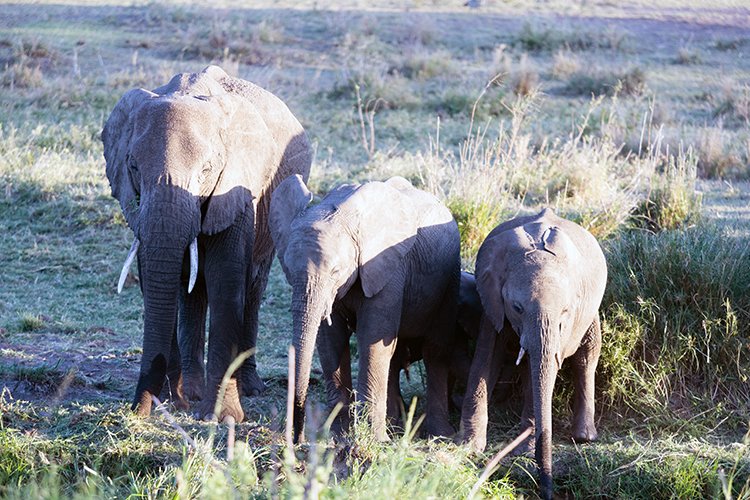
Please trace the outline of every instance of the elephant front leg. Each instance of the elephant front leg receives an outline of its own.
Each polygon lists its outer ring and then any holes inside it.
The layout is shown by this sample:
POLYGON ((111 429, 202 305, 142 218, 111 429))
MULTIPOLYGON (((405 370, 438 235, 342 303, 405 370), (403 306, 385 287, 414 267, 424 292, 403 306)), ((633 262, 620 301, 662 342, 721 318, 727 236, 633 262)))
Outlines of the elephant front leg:
POLYGON ((326 387, 328 411, 333 411, 337 405, 342 405, 332 424, 331 430, 335 436, 343 436, 349 429, 351 421, 350 416, 350 407, 352 400, 352 392, 353 388, 351 370, 351 361, 349 343, 351 333, 347 327, 344 319, 338 313, 331 314, 332 323, 329 327, 325 321, 321 325, 317 339, 317 347, 326 387))
POLYGON ((494 365, 499 362, 496 352, 499 348, 497 339, 498 335, 488 318, 483 316, 480 325, 480 329, 477 344, 468 379, 466 393, 462 404, 460 441, 467 444, 476 451, 483 451, 486 445, 488 418, 488 405, 489 397, 499 371, 494 365))
MULTIPOLYGON (((199 407, 199 416, 203 418, 213 415, 221 422, 226 416, 232 416, 238 424, 245 418, 240 402, 240 396, 239 369, 229 375, 228 370, 232 361, 240 354, 240 334, 242 323, 242 293, 237 293, 238 297, 219 299, 211 299, 211 286, 209 283, 210 330, 208 350, 208 359, 205 395, 199 407), (219 393, 225 373, 229 376, 223 398, 219 401, 219 393)), ((228 293, 229 297, 235 294, 228 293)))
POLYGON ((393 354, 396 348, 396 333, 385 335, 372 335, 364 324, 361 330, 357 332, 357 348, 359 352, 359 374, 357 382, 357 401, 364 404, 369 414, 373 432, 379 441, 388 441, 388 435, 385 422, 388 396, 388 374, 393 354))
POLYGON ((575 389, 573 415, 573 438, 577 441, 592 441, 597 439, 598 435, 594 421, 595 411, 595 372, 601 349, 601 329, 598 313, 594 320, 584 336, 581 345, 571 358, 573 366, 575 383, 575 389))

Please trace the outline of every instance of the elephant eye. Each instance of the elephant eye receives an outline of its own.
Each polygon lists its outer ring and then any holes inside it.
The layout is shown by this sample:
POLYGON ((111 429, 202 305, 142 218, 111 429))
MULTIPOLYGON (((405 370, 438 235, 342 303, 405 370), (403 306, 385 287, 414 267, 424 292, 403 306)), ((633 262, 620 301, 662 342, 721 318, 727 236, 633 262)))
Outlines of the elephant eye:
POLYGON ((523 307, 520 303, 516 302, 515 301, 512 305, 513 309, 519 314, 521 314, 524 312, 524 308, 523 307))

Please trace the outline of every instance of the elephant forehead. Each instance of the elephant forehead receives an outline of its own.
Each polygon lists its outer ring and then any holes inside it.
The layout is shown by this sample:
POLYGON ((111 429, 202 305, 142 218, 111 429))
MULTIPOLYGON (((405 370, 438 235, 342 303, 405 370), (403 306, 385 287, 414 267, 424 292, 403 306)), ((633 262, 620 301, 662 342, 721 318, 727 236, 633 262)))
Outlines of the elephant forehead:
POLYGON ((548 265, 520 267, 510 270, 507 282, 506 293, 513 294, 513 299, 525 301, 540 301, 552 303, 557 302, 566 303, 574 293, 570 274, 567 269, 546 263, 548 265))
POLYGON ((136 118, 136 126, 141 128, 154 127, 188 131, 200 135, 220 128, 224 120, 221 110, 214 104, 199 96, 176 96, 170 95, 147 101, 138 111, 136 118))
POLYGON ((140 109, 136 118, 135 131, 137 141, 135 147, 137 152, 153 155, 157 150, 166 155, 166 159, 173 157, 185 157, 181 159, 197 159, 205 156, 212 143, 218 134, 219 124, 214 113, 208 112, 205 107, 186 104, 186 98, 155 100, 140 109))

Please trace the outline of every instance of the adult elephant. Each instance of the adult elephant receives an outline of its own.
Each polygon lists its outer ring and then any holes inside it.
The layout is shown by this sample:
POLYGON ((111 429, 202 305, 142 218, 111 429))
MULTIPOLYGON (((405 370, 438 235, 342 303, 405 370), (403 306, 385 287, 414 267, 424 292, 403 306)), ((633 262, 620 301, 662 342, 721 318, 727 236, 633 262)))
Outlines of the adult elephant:
POLYGON ((597 438, 594 420, 594 378, 601 347, 601 335, 598 311, 605 289, 607 273, 605 258, 595 238, 579 225, 556 216, 551 210, 545 209, 537 215, 517 218, 500 225, 490 233, 479 249, 476 266, 476 282, 484 312, 462 411, 463 440, 481 451, 486 445, 488 387, 492 387, 508 357, 503 353, 509 337, 516 337, 520 346, 516 364, 521 363, 528 351, 528 360, 522 427, 532 427, 535 432, 535 449, 543 498, 551 498, 553 489, 551 456, 552 412, 552 394, 557 373, 566 357, 572 360, 575 379, 573 437, 582 442, 597 438))
MULTIPOLYGON (((267 222, 271 193, 285 177, 294 174, 308 177, 312 155, 303 127, 279 98, 250 82, 228 76, 220 67, 210 66, 199 73, 177 74, 168 84, 152 91, 137 88, 124 94, 111 113, 102 132, 107 177, 135 238, 118 286, 119 291, 132 261, 137 254, 145 310, 142 359, 133 407, 141 416, 150 414, 152 395, 160 395, 166 379, 172 398, 181 409, 188 407, 184 397, 202 399, 197 416, 208 417, 214 410, 220 381, 237 353, 256 347, 259 303, 267 282, 274 249, 267 222), (211 310, 206 380, 203 365, 206 313, 207 307, 211 310), (180 350, 176 339, 179 325, 180 350)), ((239 381, 235 373, 227 388, 219 419, 230 415, 240 422, 244 416, 239 399, 240 393, 256 393, 264 388, 252 356, 243 365, 239 381)))
POLYGON ((273 194, 270 220, 271 230, 285 275, 292 286, 293 343, 296 349, 295 367, 294 438, 298 443, 302 439, 305 402, 316 338, 330 406, 340 402, 344 408, 334 424, 334 431, 340 432, 347 428, 352 392, 349 341, 352 332, 356 332, 359 356, 358 399, 368 404, 373 431, 377 439, 387 439, 386 424, 387 392, 390 362, 398 344, 420 338, 427 375, 427 402, 426 431, 435 435, 447 435, 453 432, 447 418, 448 406, 447 381, 455 319, 460 267, 458 228, 449 211, 431 195, 416 189, 405 179, 396 177, 384 182, 340 186, 328 194, 319 204, 307 207, 312 197, 300 176, 292 176, 284 181, 273 194))

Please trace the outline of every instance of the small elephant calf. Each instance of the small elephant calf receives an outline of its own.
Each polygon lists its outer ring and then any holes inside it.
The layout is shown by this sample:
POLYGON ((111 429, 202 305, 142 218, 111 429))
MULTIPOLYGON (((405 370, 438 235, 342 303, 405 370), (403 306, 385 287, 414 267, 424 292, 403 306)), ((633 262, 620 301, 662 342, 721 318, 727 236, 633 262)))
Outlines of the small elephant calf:
POLYGON ((553 489, 551 468, 552 394, 557 373, 565 359, 571 358, 575 377, 573 432, 575 440, 589 441, 597 437, 594 421, 594 377, 601 346, 601 333, 598 311, 606 285, 607 273, 605 258, 595 238, 579 225, 556 216, 551 210, 545 209, 537 215, 517 218, 501 224, 490 233, 479 250, 476 266, 477 289, 484 309, 477 346, 473 360, 462 411, 462 440, 480 451, 486 445, 487 399, 503 364, 508 361, 502 353, 500 336, 518 335, 520 346, 516 365, 528 358, 522 426, 531 427, 535 430, 536 455, 543 498, 551 498, 553 489))
POLYGON ((427 415, 424 428, 431 434, 448 435, 453 433, 448 418, 447 378, 454 330, 460 268, 460 243, 457 225, 448 209, 432 196, 413 187, 406 179, 395 177, 384 182, 340 186, 329 193, 319 204, 307 207, 313 197, 300 176, 291 176, 282 182, 272 196, 270 222, 271 231, 285 275, 292 286, 293 339, 296 351, 295 407, 293 420, 295 441, 302 439, 305 403, 314 348, 317 344, 330 404, 343 403, 344 409, 334 423, 334 432, 347 427, 348 409, 352 396, 349 338, 356 331, 359 356, 358 398, 369 404, 372 427, 377 438, 386 440, 386 409, 390 364, 398 344, 419 338, 427 372, 427 415))

